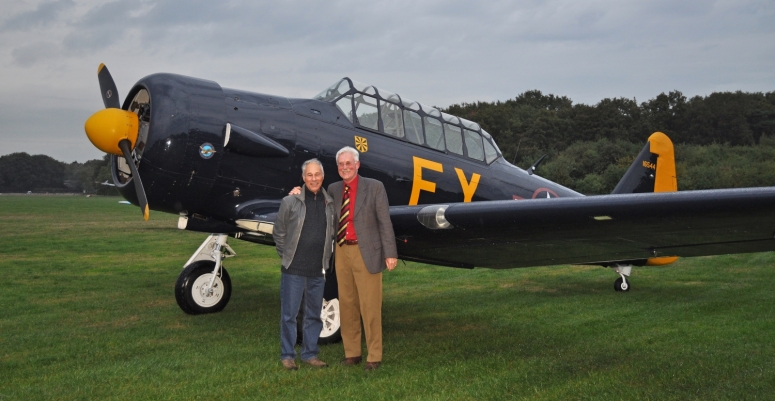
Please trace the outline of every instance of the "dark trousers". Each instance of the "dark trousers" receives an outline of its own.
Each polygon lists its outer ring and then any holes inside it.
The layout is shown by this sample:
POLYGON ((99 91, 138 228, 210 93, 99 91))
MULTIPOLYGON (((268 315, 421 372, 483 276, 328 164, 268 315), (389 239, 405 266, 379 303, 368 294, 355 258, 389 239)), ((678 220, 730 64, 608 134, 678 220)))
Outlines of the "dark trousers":
POLYGON ((281 359, 296 359, 296 353, 294 348, 297 337, 297 316, 301 306, 302 297, 304 297, 303 342, 301 350, 301 360, 308 360, 318 356, 319 350, 317 343, 323 326, 321 318, 323 296, 325 284, 325 277, 306 277, 282 273, 281 278, 281 322, 280 326, 281 342, 281 359))

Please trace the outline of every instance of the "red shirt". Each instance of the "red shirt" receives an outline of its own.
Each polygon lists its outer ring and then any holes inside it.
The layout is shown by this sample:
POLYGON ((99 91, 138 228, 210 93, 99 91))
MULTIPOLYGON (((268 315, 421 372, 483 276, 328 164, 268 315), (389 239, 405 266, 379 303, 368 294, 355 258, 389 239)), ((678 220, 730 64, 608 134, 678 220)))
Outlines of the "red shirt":
POLYGON ((342 196, 344 200, 344 194, 345 186, 350 186, 349 194, 350 198, 350 202, 348 206, 350 212, 348 216, 345 220, 348 224, 345 232, 345 240, 357 240, 354 224, 353 217, 354 217, 355 205, 356 196, 358 184, 358 175, 357 174, 353 180, 349 184, 344 182, 342 196))

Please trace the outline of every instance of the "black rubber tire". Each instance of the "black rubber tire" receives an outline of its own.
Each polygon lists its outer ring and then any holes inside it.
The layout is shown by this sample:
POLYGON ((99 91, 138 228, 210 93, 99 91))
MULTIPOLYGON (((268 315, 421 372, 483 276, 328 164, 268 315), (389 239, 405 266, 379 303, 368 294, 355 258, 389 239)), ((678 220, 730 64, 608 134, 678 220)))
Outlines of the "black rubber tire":
POLYGON ((177 280, 175 286, 175 298, 181 310, 188 314, 194 315, 219 312, 223 310, 229 302, 232 290, 232 286, 229 274, 223 266, 221 266, 220 281, 223 286, 220 297, 214 304, 205 306, 201 305, 195 301, 193 292, 197 290, 194 287, 195 283, 201 276, 211 274, 215 266, 215 261, 197 261, 184 268, 177 280))
POLYGON ((631 284, 628 280, 626 289, 622 289, 622 286, 624 282, 622 278, 620 276, 615 282, 614 289, 617 291, 621 291, 626 292, 630 290, 631 286, 631 284))

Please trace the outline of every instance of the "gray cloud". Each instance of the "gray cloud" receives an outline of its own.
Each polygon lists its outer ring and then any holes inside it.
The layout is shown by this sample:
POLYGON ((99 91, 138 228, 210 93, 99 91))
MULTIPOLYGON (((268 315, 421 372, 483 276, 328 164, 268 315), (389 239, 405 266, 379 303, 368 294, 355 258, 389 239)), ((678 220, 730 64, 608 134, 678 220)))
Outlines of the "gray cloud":
POLYGON ((26 31, 39 28, 48 24, 56 22, 64 12, 74 7, 75 3, 71 0, 58 0, 54 1, 40 3, 36 9, 28 11, 22 12, 16 15, 12 15, 0 24, 0 32, 13 30, 26 31))
POLYGON ((37 42, 35 43, 27 44, 14 48, 11 52, 15 63, 23 67, 28 67, 40 61, 50 60, 58 56, 59 48, 56 44, 49 42, 37 42))
MULTIPOLYGON (((62 126, 50 117, 65 98, 84 117, 102 106, 97 93, 96 66, 103 61, 109 66, 122 94, 126 94, 133 82, 152 72, 172 72, 214 80, 224 86, 288 96, 311 96, 345 75, 422 102, 442 106, 462 102, 504 100, 530 89, 571 97, 576 103, 595 103, 605 97, 628 97, 643 101, 675 88, 690 96, 721 90, 775 91, 775 2, 768 0, 712 1, 596 1, 546 0, 474 2, 459 0, 372 2, 341 0, 325 2, 283 1, 126 0, 93 4, 67 1, 41 3, 32 10, 0 5, 9 17, 0 24, 0 62, 9 81, 0 90, 0 108, 29 105, 41 126, 62 126)), ((70 136, 85 139, 81 125, 73 123, 70 136)), ((9 123, 0 119, 0 134, 5 138, 9 123)))

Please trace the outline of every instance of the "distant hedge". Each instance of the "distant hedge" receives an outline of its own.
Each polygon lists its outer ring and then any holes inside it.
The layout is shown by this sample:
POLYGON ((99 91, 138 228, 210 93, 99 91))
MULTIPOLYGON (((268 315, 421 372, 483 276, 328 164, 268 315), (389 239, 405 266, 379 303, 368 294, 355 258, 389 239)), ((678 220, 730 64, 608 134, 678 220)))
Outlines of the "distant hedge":
POLYGON ((30 155, 23 152, 0 156, 0 192, 80 192, 118 195, 114 187, 100 185, 100 183, 111 179, 108 156, 83 163, 74 162, 69 164, 63 163, 45 155, 30 155))

